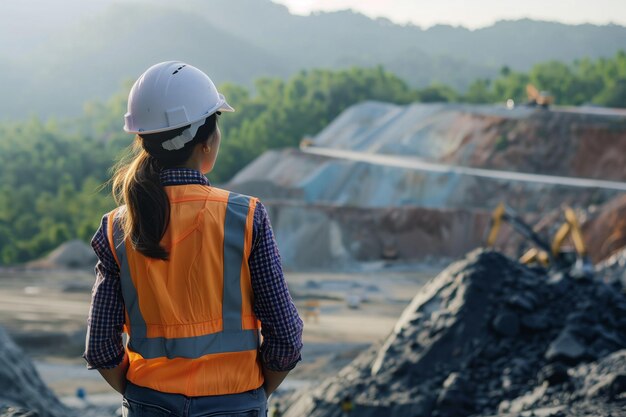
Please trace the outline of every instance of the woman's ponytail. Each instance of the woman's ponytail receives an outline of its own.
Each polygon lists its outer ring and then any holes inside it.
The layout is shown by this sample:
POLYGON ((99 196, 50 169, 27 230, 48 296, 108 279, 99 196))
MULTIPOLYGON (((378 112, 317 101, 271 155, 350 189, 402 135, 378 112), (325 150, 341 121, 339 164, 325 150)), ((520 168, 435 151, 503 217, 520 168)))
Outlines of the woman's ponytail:
POLYGON ((160 169, 158 161, 144 150, 137 140, 133 148, 135 156, 131 163, 117 169, 113 182, 114 195, 118 204, 126 204, 126 212, 124 217, 123 226, 125 236, 129 238, 134 248, 144 255, 153 258, 165 260, 168 258, 168 252, 161 246, 160 242, 168 225, 170 208, 168 198, 160 182, 160 169))
POLYGON ((115 201, 120 205, 125 204, 126 208, 122 225, 124 230, 125 238, 130 238, 133 248, 145 256, 156 259, 167 260, 169 255, 166 249, 160 244, 169 223, 170 205, 168 197, 161 183, 160 174, 163 169, 176 167, 184 165, 191 155, 196 144, 207 141, 214 133, 217 125, 217 114, 212 114, 198 130, 192 141, 179 150, 171 151, 166 150, 160 145, 165 141, 180 135, 188 126, 171 131, 141 136, 136 136, 132 151, 114 167, 114 172, 112 184, 115 201))

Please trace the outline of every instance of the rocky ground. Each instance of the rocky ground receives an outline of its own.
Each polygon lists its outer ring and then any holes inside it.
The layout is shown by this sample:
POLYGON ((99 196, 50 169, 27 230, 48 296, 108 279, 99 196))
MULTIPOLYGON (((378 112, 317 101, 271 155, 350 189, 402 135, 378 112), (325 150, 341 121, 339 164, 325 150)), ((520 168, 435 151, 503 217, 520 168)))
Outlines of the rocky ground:
MULTIPOLYGON (((539 417, 626 416, 626 295, 621 284, 623 256, 599 267, 596 279, 576 280, 565 274, 527 268, 497 252, 478 250, 448 268, 421 288, 397 321, 389 336, 367 349, 367 343, 395 322, 394 306, 416 290, 408 275, 418 273, 408 271, 405 279, 396 275, 394 284, 383 278, 382 265, 357 280, 351 274, 294 275, 290 284, 297 300, 321 299, 320 323, 308 322, 305 360, 291 378, 292 388, 302 387, 289 398, 282 396, 280 403, 289 406, 284 415, 288 417, 340 417, 338 402, 348 394, 355 400, 355 416, 364 417, 539 417), (345 294, 358 295, 362 302, 358 309, 346 308, 345 294), (344 365, 343 370, 332 376, 319 370, 323 367, 337 369, 344 365), (303 381, 308 374, 322 379, 314 383, 303 381), (336 335, 330 338, 325 329, 336 328, 336 335)), ((0 416, 115 416, 118 405, 73 409, 62 404, 40 379, 29 359, 4 332, 0 332, 0 416)))
POLYGON ((479 250, 451 266, 419 291, 384 343, 365 352, 337 375, 295 399, 285 414, 286 417, 340 417, 338 402, 346 396, 351 396, 356 404, 355 415, 361 417, 396 416, 400 417, 525 416, 626 416, 626 295, 619 284, 608 284, 598 280, 574 280, 564 273, 548 274, 544 271, 528 269, 496 252, 479 250))
MULTIPOLYGON (((120 396, 112 391, 95 371, 86 370, 84 362, 80 357, 84 346, 86 318, 89 306, 90 290, 94 279, 92 271, 56 270, 0 269, 0 321, 15 342, 21 349, 20 353, 12 355, 22 361, 35 360, 27 366, 37 371, 38 386, 46 385, 66 407, 63 412, 54 416, 77 415, 95 417, 110 417, 116 415, 120 402, 120 396), (76 399, 76 393, 79 388, 85 389, 87 401, 76 399)), ((441 264, 398 266, 375 263, 347 273, 286 273, 291 293, 304 318, 306 300, 315 299, 319 302, 319 318, 305 320, 303 359, 271 402, 281 402, 285 395, 293 390, 314 385, 334 374, 372 344, 384 339, 416 291, 442 268, 441 264), (347 297, 359 299, 358 308, 351 308, 346 301, 347 297)), ((21 415, 39 409, 27 401, 6 401, 0 396, 0 416, 21 415)), ((0 380, 0 393, 8 386, 15 386, 13 375, 0 380)), ((27 398, 36 394, 31 391, 23 391, 14 398, 27 398)), ((0 344, 0 360, 6 354, 0 344)))
MULTIPOLYGON (((289 378, 292 388, 302 388, 288 398, 283 394, 279 401, 288 406, 285 417, 340 417, 338 402, 349 394, 356 404, 355 415, 361 417, 505 417, 626 416, 626 294, 622 286, 624 255, 618 255, 598 267, 596 279, 576 280, 565 274, 527 268, 496 252, 477 250, 463 260, 453 264, 421 288, 397 321, 398 309, 422 283, 409 278, 416 273, 425 277, 427 272, 384 273, 384 265, 372 265, 370 273, 344 274, 291 275, 290 286, 298 304, 313 297, 320 300, 321 321, 310 320, 306 325, 304 361, 289 378), (345 295, 360 297, 361 305, 356 309, 347 308, 345 295), (394 331, 368 349, 368 345, 391 326, 394 331), (345 366, 337 375, 331 372, 345 366)), ((116 403, 79 409, 62 404, 42 381, 28 358, 4 332, 0 332, 0 416, 114 416, 120 406, 116 403)), ((58 371, 38 364, 39 369, 59 393, 58 371)), ((53 299, 45 309, 44 317, 60 313, 53 299)), ((30 294, 16 305, 26 303, 38 293, 28 284, 30 294)), ((23 324, 30 320, 18 311, 15 318, 23 324)), ((48 282, 45 295, 54 295, 52 283, 48 282)), ((49 323, 43 319, 37 325, 42 332, 49 323)), ((33 347, 27 340, 21 340, 31 351, 33 347)), ((75 321, 66 316, 67 326, 75 321)))
POLYGON ((0 388, 0 416, 34 416, 49 417, 67 415, 70 411, 63 406, 55 396, 40 379, 32 363, 1 327, 0 330, 0 388), (39 410, 38 414, 27 410, 39 410))

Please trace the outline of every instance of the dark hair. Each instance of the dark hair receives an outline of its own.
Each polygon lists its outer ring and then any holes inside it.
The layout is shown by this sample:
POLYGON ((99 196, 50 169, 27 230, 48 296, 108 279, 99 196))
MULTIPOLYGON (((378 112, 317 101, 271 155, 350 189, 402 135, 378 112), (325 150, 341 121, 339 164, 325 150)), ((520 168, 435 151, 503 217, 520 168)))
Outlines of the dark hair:
POLYGON ((159 244, 169 224, 170 207, 169 200, 160 180, 160 170, 184 165, 191 156, 196 143, 206 143, 216 130, 218 114, 214 113, 206 119, 205 123, 200 127, 192 140, 179 150, 167 150, 162 147, 162 143, 180 135, 189 125, 173 130, 157 133, 137 135, 131 151, 114 166, 113 183, 113 195, 117 203, 126 205, 123 224, 125 238, 130 238, 133 248, 145 256, 157 259, 168 260, 168 251, 159 244))

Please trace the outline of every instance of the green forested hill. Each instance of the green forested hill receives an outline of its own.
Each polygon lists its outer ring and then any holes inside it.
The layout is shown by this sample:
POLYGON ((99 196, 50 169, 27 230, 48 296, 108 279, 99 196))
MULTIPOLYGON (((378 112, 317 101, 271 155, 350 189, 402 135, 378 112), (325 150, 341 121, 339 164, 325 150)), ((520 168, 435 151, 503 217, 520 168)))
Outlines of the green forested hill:
POLYGON ((101 185, 105 182, 107 170, 115 153, 111 148, 113 143, 67 134, 53 124, 44 125, 35 118, 27 122, 0 126, 0 261, 4 264, 30 260, 52 249, 61 243, 76 237, 86 240, 94 233, 98 214, 111 205, 105 192, 100 192, 101 185))
MULTIPOLYGON (((571 65, 555 62, 540 63, 527 72, 517 72, 505 67, 494 81, 476 79, 465 94, 445 85, 436 85, 421 89, 412 88, 400 78, 382 68, 355 68, 340 71, 320 70, 301 71, 286 80, 266 77, 256 80, 253 88, 230 83, 219 86, 237 112, 221 116, 220 123, 224 136, 216 169, 209 177, 214 183, 224 182, 267 149, 296 146, 304 135, 315 135, 347 107, 365 100, 376 100, 398 103, 445 101, 459 101, 481 103, 501 102, 510 97, 522 102, 526 83, 531 82, 541 89, 550 89, 555 93, 559 104, 593 103, 603 105, 626 107, 626 53, 620 52, 610 59, 583 60, 571 65)), ((70 238, 89 240, 99 224, 101 215, 114 205, 105 184, 109 176, 109 168, 133 138, 121 130, 128 86, 106 101, 90 101, 86 103, 82 117, 42 123, 38 118, 0 124, 0 264, 12 264, 37 258, 70 238)))

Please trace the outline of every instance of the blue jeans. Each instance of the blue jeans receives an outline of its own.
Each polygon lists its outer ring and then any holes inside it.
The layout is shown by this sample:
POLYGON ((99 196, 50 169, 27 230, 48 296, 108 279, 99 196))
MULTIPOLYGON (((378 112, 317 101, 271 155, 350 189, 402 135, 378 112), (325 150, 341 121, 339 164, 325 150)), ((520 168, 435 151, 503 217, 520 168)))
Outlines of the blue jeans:
POLYGON ((225 395, 197 397, 187 397, 183 395, 164 393, 147 388, 138 386, 128 382, 124 395, 122 407, 122 417, 252 417, 267 417, 267 399, 263 387, 242 393, 225 395))

